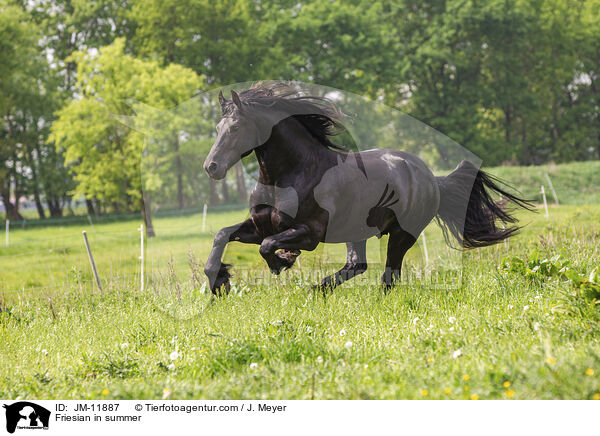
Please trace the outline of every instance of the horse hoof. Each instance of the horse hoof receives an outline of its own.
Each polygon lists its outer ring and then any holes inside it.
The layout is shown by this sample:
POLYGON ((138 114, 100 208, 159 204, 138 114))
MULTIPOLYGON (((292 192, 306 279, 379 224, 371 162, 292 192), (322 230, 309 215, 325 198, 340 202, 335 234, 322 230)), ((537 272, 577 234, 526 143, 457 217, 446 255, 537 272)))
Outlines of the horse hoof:
POLYGON ((310 291, 311 295, 313 293, 318 293, 325 297, 330 293, 333 293, 333 289, 330 285, 324 284, 320 283, 322 284, 316 284, 311 286, 310 291))
POLYGON ((395 284, 382 283, 381 286, 384 295, 385 295, 389 294, 392 290, 394 288, 395 284))
POLYGON ((288 267, 284 265, 278 265, 278 266, 274 268, 270 268, 271 273, 275 275, 279 275, 282 271, 289 268, 290 267, 288 267))
POLYGON ((215 282, 215 283, 211 288, 212 293, 216 296, 221 296, 229 294, 231 287, 229 280, 229 277, 219 277, 215 282))

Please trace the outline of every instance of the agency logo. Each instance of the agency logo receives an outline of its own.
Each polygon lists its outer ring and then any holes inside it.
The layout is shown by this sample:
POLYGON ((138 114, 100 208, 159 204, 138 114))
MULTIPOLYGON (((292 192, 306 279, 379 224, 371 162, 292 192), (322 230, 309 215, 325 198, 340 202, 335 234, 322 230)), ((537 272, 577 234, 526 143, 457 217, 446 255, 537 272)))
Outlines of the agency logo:
POLYGON ((6 428, 9 433, 14 433, 16 429, 41 429, 48 430, 49 422, 51 412, 43 407, 31 402, 22 401, 7 405, 2 405, 6 410, 6 428))

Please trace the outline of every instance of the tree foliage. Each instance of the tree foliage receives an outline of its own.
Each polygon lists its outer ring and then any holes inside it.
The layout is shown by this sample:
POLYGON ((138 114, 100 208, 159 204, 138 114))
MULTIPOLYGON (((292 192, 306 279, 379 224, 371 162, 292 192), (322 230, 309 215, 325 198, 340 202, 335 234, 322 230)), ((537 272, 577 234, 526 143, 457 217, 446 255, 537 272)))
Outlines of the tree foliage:
MULTIPOLYGON (((72 101, 58 112, 58 118, 53 124, 50 138, 64 154, 65 160, 75 174, 77 184, 76 193, 100 200, 115 211, 139 210, 142 199, 140 164, 144 147, 144 134, 128 127, 119 120, 118 115, 133 114, 131 105, 143 103, 158 108, 166 109, 186 100, 202 87, 202 79, 189 69, 173 64, 162 68, 157 61, 146 61, 135 58, 124 52, 125 43, 124 39, 117 39, 112 45, 104 47, 96 54, 88 52, 75 52, 71 58, 77 65, 77 82, 76 87, 79 98, 72 101)), ((168 176, 168 170, 163 174, 154 174, 153 177, 168 176)))
POLYGON ((39 42, 43 35, 41 29, 35 22, 31 14, 15 3, 1 2, 0 8, 0 120, 0 194, 9 219, 20 220, 19 205, 23 196, 31 196, 41 217, 45 215, 44 199, 51 215, 60 216, 71 185, 63 164, 63 159, 45 141, 49 127, 53 119, 53 113, 60 105, 62 100, 57 85, 58 81, 55 72, 49 65, 39 42))

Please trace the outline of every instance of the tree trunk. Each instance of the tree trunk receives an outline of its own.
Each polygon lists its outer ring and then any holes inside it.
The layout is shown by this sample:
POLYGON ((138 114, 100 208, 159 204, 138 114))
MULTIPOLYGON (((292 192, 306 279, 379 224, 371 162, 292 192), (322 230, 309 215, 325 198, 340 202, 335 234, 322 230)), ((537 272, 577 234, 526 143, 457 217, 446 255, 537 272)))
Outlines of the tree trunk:
POLYGON ((235 167, 235 172, 236 180, 238 195, 240 203, 246 203, 248 199, 247 189, 246 188, 243 167, 240 161, 235 167))
POLYGON ((55 196, 51 196, 47 198, 47 202, 49 210, 50 216, 54 218, 58 218, 62 217, 62 207, 60 203, 60 199, 55 196))
POLYGON ((209 188, 210 192, 209 197, 209 205, 214 206, 218 204, 218 197, 216 189, 216 184, 214 180, 213 179, 209 179, 209 188))
POLYGON ((94 207, 93 201, 90 199, 85 198, 87 199, 85 199, 87 210, 88 215, 93 216, 97 215, 96 214, 94 207))
MULTIPOLYGON (((19 193, 16 169, 17 156, 14 150, 11 156, 14 164, 12 168, 7 168, 4 180, 2 180, 2 186, 0 186, 0 195, 4 204, 5 211, 7 220, 18 221, 23 219, 18 210, 19 202, 19 193), (10 201, 11 191, 12 186, 14 181, 15 204, 10 201)), ((8 132, 5 136, 6 139, 14 137, 12 127, 12 123, 8 120, 7 125, 8 132)), ((10 113, 7 112, 6 119, 10 119, 10 113)))
POLYGON ((150 238, 155 236, 155 232, 153 226, 152 220, 151 205, 150 194, 144 192, 141 199, 141 207, 142 217, 145 225, 146 237, 150 238))
POLYGON ((512 117, 511 108, 510 106, 507 106, 504 111, 505 115, 505 140, 508 146, 509 143, 510 145, 511 137, 512 117))
MULTIPOLYGON (((521 139, 522 149, 525 156, 529 156, 530 154, 528 148, 529 148, 527 142, 527 131, 526 126, 524 120, 522 123, 521 139)), ((536 162, 531 162, 534 163, 536 162)))
POLYGON ((98 198, 94 199, 94 205, 96 212, 97 215, 103 215, 103 204, 98 198))
POLYGON ((225 204, 229 204, 230 202, 229 192, 226 179, 223 179, 222 183, 222 187, 223 203, 225 204))
MULTIPOLYGON (((32 177, 32 184, 34 200, 38 214, 40 219, 45 219, 45 213, 43 205, 40 198, 39 180, 38 176, 37 165, 33 158, 34 154, 28 149, 27 156, 28 159, 32 177)), ((37 150, 38 155, 39 157, 39 151, 37 150)))
POLYGON ((40 197, 38 189, 34 181, 34 187, 33 191, 34 199, 37 211, 40 219, 44 219, 45 217, 45 211, 42 203, 40 197))
POLYGON ((5 207, 7 220, 15 221, 19 221, 23 219, 22 215, 18 212, 18 207, 10 201, 10 197, 7 193, 3 192, 2 195, 2 199, 5 207))
POLYGON ((69 198, 66 203, 69 215, 70 216, 74 216, 75 214, 72 208, 72 198, 69 198))
POLYGON ((180 138, 176 137, 174 142, 175 160, 176 171, 177 181, 177 188, 178 208, 183 211, 184 205, 183 180, 183 169, 181 157, 179 153, 179 139, 180 138))
MULTIPOLYGON (((23 218, 19 211, 21 197, 24 193, 24 181, 22 177, 18 174, 15 166, 13 166, 12 170, 14 185, 14 217, 17 219, 22 220, 23 218)), ((19 162, 16 153, 13 157, 13 162, 19 162)))

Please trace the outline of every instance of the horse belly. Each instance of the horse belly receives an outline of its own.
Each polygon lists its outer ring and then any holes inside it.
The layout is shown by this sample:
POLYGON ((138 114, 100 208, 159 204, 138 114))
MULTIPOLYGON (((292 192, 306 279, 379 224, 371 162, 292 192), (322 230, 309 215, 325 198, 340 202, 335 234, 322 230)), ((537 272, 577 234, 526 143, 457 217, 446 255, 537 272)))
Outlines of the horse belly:
POLYGON ((370 152, 363 152, 359 158, 348 158, 344 164, 325 174, 320 184, 315 190, 315 198, 320 205, 329 212, 328 226, 324 241, 333 243, 364 240, 379 234, 381 229, 369 225, 367 221, 374 208, 389 197, 388 203, 394 203, 391 207, 400 227, 417 237, 436 214, 439 204, 439 193, 436 180, 430 170, 418 158, 409 154, 383 150, 374 150, 370 152))
POLYGON ((328 212, 328 224, 323 242, 334 243, 351 242, 365 240, 379 234, 379 229, 368 225, 367 220, 370 209, 374 204, 373 199, 376 193, 385 187, 385 180, 373 177, 367 180, 363 174, 346 174, 342 177, 334 181, 325 180, 325 190, 323 186, 315 188, 315 198, 320 206, 328 212))
POLYGON ((335 212, 330 216, 325 236, 324 242, 333 243, 354 242, 368 239, 379 234, 377 227, 371 227, 367 225, 367 220, 370 207, 368 203, 354 197, 354 200, 345 204, 339 205, 335 212))

